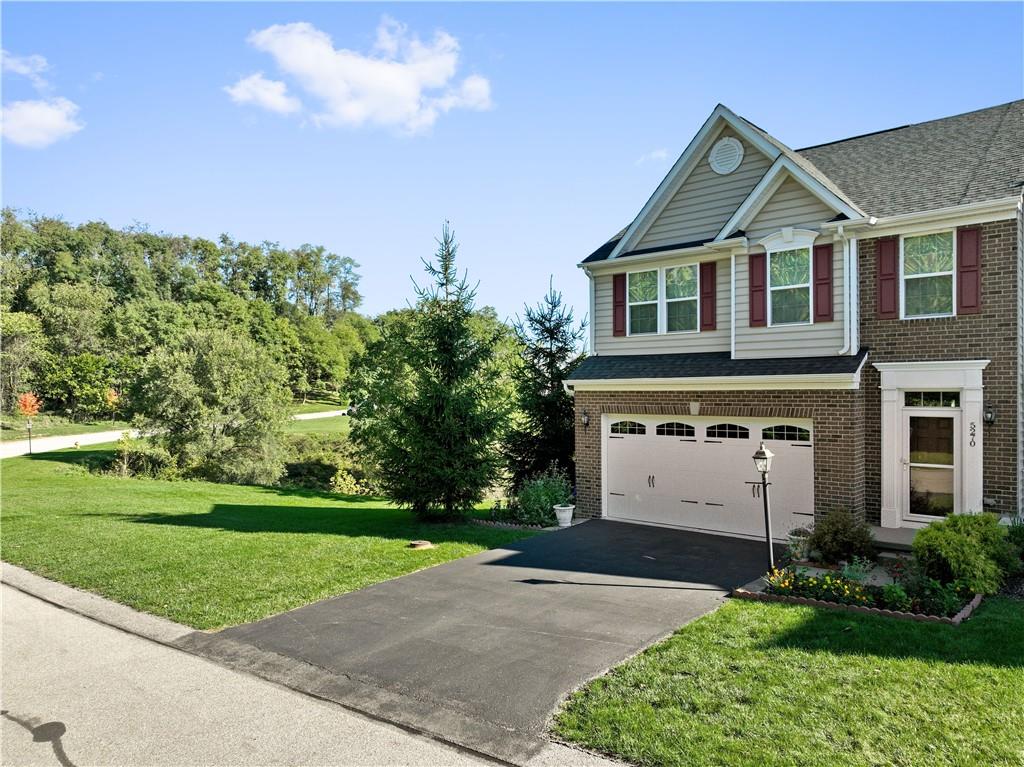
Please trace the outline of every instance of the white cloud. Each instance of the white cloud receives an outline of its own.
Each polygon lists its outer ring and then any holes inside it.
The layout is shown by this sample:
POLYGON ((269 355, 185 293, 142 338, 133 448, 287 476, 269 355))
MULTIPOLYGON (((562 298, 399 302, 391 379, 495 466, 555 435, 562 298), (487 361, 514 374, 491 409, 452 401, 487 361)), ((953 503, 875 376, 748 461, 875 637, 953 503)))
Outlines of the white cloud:
POLYGON ((302 106, 300 101, 287 93, 287 87, 284 82, 269 80, 264 77, 262 73, 256 73, 238 81, 235 85, 224 88, 234 102, 241 104, 253 104, 268 110, 282 114, 287 114, 299 111, 302 106))
POLYGON ((455 109, 487 110, 492 106, 489 80, 479 75, 471 75, 459 81, 455 79, 459 58, 459 43, 452 35, 440 30, 426 43, 395 20, 384 17, 378 27, 375 44, 369 54, 335 48, 330 35, 305 22, 276 25, 251 33, 247 41, 256 48, 271 55, 282 72, 291 78, 321 106, 311 117, 316 124, 326 126, 381 125, 416 132, 429 128, 443 114, 455 109))
POLYGON ((646 153, 637 159, 635 163, 637 166, 642 165, 648 162, 661 163, 665 161, 669 158, 668 150, 664 148, 658 148, 646 153))
POLYGON ((0 50, 0 62, 2 62, 2 71, 20 75, 26 77, 38 91, 48 90, 49 85, 42 73, 46 72, 49 67, 46 57, 36 54, 25 56, 16 56, 5 50, 0 50))
POLYGON ((64 97, 45 100, 31 100, 17 101, 4 105, 0 122, 0 131, 6 139, 18 145, 31 148, 43 148, 59 140, 70 136, 83 128, 83 124, 76 119, 79 107, 64 97))

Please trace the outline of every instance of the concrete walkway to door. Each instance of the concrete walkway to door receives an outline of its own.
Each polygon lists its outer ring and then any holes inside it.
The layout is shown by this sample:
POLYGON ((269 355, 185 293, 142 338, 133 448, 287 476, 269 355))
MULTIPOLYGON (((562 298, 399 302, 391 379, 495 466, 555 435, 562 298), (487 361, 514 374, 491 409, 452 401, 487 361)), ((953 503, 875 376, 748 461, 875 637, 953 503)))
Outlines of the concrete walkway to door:
POLYGON ((550 715, 564 695, 581 684, 717 606, 731 588, 754 579, 765 570, 763 543, 610 521, 593 521, 422 571, 213 635, 196 633, 185 639, 191 649, 240 665, 255 664, 273 676, 290 662, 298 664, 278 680, 299 687, 317 685, 315 692, 449 739, 511 761, 526 762, 533 744, 541 742, 550 715))

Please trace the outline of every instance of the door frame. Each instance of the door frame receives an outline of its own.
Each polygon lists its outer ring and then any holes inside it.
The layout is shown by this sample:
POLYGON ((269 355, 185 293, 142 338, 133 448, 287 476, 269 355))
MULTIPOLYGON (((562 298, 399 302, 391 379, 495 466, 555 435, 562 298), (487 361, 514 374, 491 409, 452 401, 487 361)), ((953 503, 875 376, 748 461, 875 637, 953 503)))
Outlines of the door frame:
POLYGON ((954 484, 953 513, 961 513, 965 510, 961 506, 963 497, 962 486, 963 469, 962 464, 962 415, 961 408, 912 407, 904 406, 901 410, 903 438, 903 448, 901 463, 903 468, 901 497, 902 503, 902 521, 905 526, 925 526, 944 517, 939 516, 912 514, 910 510, 910 479, 911 475, 910 456, 910 418, 915 417, 947 418, 953 421, 953 470, 954 484))
POLYGON ((881 478, 881 526, 887 528, 920 527, 935 519, 930 517, 917 521, 905 519, 904 510, 908 500, 904 498, 903 461, 905 453, 904 420, 902 416, 906 391, 958 391, 960 395, 961 431, 962 436, 959 453, 961 483, 955 507, 965 514, 983 511, 983 372, 990 360, 953 360, 945 361, 872 363, 880 373, 881 419, 880 470, 881 478))

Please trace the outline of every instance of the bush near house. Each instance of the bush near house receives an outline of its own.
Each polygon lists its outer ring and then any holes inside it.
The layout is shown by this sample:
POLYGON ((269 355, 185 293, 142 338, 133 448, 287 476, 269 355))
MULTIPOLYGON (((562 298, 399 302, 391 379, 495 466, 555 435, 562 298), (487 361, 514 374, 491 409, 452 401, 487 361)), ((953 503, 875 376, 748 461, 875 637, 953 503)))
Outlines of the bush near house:
POLYGON ((984 513, 975 515, 957 514, 933 523, 916 534, 912 550, 924 574, 944 584, 954 583, 978 593, 993 594, 998 591, 1006 577, 1017 572, 1021 568, 1020 551, 1010 539, 1007 528, 1000 525, 997 516, 984 513))
POLYGON ((566 472, 557 468, 552 468, 547 471, 524 481, 518 492, 511 500, 507 507, 495 511, 494 517, 502 521, 527 525, 549 526, 555 524, 557 520, 553 509, 555 505, 567 504, 572 502, 572 488, 566 472))
POLYGON ((877 554, 874 538, 868 525, 854 517, 852 513, 846 510, 835 510, 816 523, 806 541, 807 548, 812 552, 816 552, 818 560, 830 564, 835 564, 841 561, 849 561, 856 557, 874 559, 877 554))

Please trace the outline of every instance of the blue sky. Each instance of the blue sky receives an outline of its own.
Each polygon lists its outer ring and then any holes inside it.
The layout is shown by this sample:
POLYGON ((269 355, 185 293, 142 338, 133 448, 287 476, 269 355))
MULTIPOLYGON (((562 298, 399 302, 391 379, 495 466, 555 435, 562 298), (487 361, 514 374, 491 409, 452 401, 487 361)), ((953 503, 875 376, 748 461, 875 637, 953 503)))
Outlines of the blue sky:
POLYGON ((445 219, 451 220, 461 243, 461 263, 480 284, 479 299, 509 317, 543 296, 550 276, 581 315, 586 313, 586 279, 575 264, 633 217, 717 102, 722 102, 794 148, 989 106, 1023 97, 1021 4, 427 4, 25 4, 5 2, 2 7, 4 133, 2 187, 4 204, 77 222, 99 218, 119 227, 143 222, 153 230, 212 237, 224 231, 244 240, 322 244, 361 263, 367 312, 403 305, 445 219))

